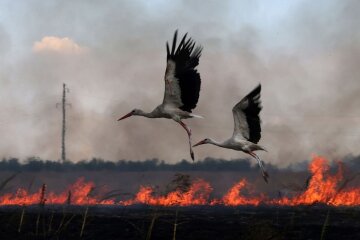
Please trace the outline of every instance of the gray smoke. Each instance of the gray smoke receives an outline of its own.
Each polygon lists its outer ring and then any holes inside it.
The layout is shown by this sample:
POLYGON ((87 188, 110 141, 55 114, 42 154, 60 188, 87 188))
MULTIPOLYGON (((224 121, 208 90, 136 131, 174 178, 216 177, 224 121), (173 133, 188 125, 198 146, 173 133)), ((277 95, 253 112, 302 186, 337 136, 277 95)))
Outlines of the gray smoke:
MULTIPOLYGON (((123 1, 89 2, 29 1, 21 4, 11 1, 4 2, 1 11, 5 19, 0 27, 0 54, 1 108, 0 131, 2 135, 0 147, 1 156, 16 156, 22 158, 33 155, 51 159, 60 159, 61 111, 54 106, 61 100, 61 83, 66 82, 70 90, 67 100, 73 104, 68 111, 68 128, 67 149, 68 157, 74 161, 95 156, 111 160, 160 158, 172 163, 184 158, 189 159, 188 146, 185 131, 174 122, 159 119, 155 120, 134 117, 119 123, 115 120, 134 108, 150 111, 162 101, 166 53, 165 42, 172 39, 174 29, 179 29, 180 33, 188 32, 204 49, 199 68, 202 79, 202 90, 196 113, 205 116, 203 120, 196 119, 187 121, 192 128, 194 142, 205 137, 212 137, 221 140, 231 136, 233 125, 231 107, 260 82, 263 86, 262 97, 264 109, 261 114, 263 122, 263 137, 260 142, 270 151, 260 155, 265 161, 285 165, 309 158, 313 154, 320 154, 336 159, 348 154, 358 154, 360 111, 359 81, 360 71, 358 65, 360 58, 359 1, 297 1, 285 6, 275 2, 267 3, 260 1, 156 1, 123 1), (47 36, 62 38, 68 37, 84 51, 67 54, 51 51, 33 51, 34 44, 47 36)), ((211 146, 203 146, 195 149, 197 158, 213 157, 229 159, 242 157, 244 154, 211 146)))

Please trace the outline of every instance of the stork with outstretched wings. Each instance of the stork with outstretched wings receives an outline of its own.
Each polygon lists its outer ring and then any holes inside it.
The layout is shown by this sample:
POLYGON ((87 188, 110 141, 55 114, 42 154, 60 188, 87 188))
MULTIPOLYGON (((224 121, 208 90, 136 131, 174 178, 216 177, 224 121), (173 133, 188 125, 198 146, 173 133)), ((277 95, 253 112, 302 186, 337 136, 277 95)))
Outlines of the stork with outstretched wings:
POLYGON ((194 161, 194 155, 191 142, 191 129, 181 120, 184 119, 196 117, 202 117, 191 113, 192 111, 196 107, 199 97, 201 82, 200 75, 196 68, 198 65, 202 50, 201 46, 195 46, 196 44, 191 38, 187 38, 187 34, 185 34, 177 46, 177 32, 175 30, 171 50, 168 43, 166 43, 167 55, 167 63, 164 80, 165 80, 165 90, 163 102, 151 112, 145 112, 139 109, 135 109, 117 120, 122 120, 131 116, 143 116, 149 118, 164 118, 171 119, 180 124, 186 131, 188 135, 191 157, 194 161))
POLYGON ((227 148, 239 151, 242 151, 252 156, 257 160, 262 172, 262 176, 267 183, 269 175, 265 170, 261 160, 253 151, 262 150, 266 151, 265 148, 257 144, 261 137, 261 130, 259 114, 262 108, 260 99, 261 85, 259 85, 234 106, 232 110, 234 119, 234 129, 233 134, 231 138, 223 142, 218 142, 210 138, 207 138, 197 143, 193 147, 204 144, 212 144, 223 148, 227 148))

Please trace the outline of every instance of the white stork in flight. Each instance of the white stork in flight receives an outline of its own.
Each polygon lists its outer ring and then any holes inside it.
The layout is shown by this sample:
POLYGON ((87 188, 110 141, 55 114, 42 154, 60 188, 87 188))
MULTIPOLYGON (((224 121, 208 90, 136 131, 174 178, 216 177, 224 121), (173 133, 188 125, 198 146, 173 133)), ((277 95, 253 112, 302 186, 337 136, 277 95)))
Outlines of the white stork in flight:
POLYGON ((196 117, 202 117, 191 113, 194 108, 195 108, 199 98, 200 87, 201 83, 200 75, 195 68, 198 66, 202 50, 201 46, 195 47, 195 42, 190 38, 187 39, 187 34, 185 34, 177 47, 177 31, 176 29, 173 39, 171 51, 168 43, 166 43, 167 51, 167 63, 164 80, 165 80, 165 90, 163 102, 151 112, 145 112, 139 109, 135 109, 124 116, 118 119, 118 121, 122 120, 131 116, 143 116, 149 118, 164 118, 171 119, 178 123, 186 130, 189 139, 190 153, 192 160, 194 160, 194 155, 191 142, 191 129, 181 120, 184 119, 196 117))
POLYGON ((256 159, 262 171, 262 175, 266 183, 269 176, 265 170, 261 160, 253 151, 262 150, 266 151, 265 148, 257 144, 261 137, 261 130, 259 114, 262 108, 260 98, 261 86, 260 84, 246 96, 238 103, 234 106, 232 110, 234 119, 234 130, 233 134, 231 138, 227 140, 222 142, 218 142, 212 139, 207 138, 197 143, 193 147, 203 144, 212 144, 223 148, 227 148, 239 151, 242 151, 250 155, 256 159))

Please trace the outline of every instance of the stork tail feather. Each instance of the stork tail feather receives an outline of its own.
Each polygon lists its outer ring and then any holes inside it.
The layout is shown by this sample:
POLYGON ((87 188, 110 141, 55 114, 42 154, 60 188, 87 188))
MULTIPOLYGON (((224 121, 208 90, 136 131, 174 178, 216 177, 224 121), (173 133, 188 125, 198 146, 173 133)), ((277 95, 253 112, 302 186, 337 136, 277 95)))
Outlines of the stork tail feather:
POLYGON ((194 118, 198 118, 203 119, 204 117, 199 115, 193 114, 191 112, 190 116, 194 118))

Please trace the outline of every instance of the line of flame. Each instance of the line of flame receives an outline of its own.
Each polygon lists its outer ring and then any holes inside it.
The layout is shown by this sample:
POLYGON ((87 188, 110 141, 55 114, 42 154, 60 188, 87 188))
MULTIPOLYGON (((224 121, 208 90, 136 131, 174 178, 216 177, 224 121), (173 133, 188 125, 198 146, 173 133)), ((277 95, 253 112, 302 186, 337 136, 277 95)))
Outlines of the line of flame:
POLYGON ((174 191, 164 195, 155 194, 154 188, 147 186, 141 186, 134 198, 123 201, 118 201, 114 198, 103 200, 98 196, 92 194, 95 184, 91 182, 86 182, 84 178, 80 178, 72 185, 67 188, 63 193, 57 194, 53 192, 43 193, 41 189, 34 193, 29 193, 26 189, 20 188, 14 193, 7 193, 0 196, 0 205, 28 205, 39 204, 41 198, 44 198, 46 204, 64 204, 69 201, 73 205, 98 204, 113 205, 113 204, 125 206, 140 204, 166 206, 216 205, 235 206, 248 205, 257 206, 261 204, 290 206, 320 203, 335 206, 360 206, 360 187, 355 187, 342 189, 340 184, 344 181, 343 170, 341 163, 336 174, 330 174, 328 161, 324 157, 314 156, 309 166, 309 170, 312 176, 306 189, 301 193, 291 196, 286 196, 275 199, 271 199, 263 194, 259 194, 255 196, 251 185, 244 178, 234 184, 222 198, 218 199, 210 199, 213 189, 209 183, 201 179, 195 180, 187 192, 174 191))

